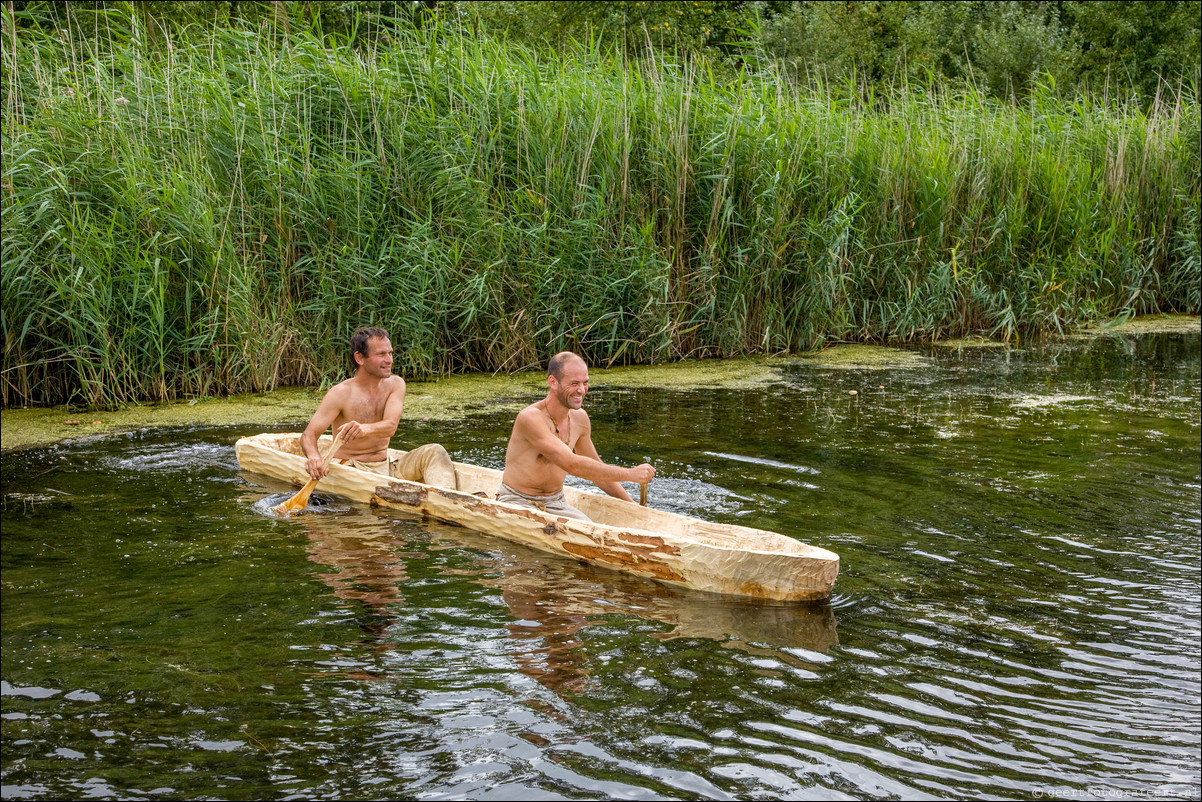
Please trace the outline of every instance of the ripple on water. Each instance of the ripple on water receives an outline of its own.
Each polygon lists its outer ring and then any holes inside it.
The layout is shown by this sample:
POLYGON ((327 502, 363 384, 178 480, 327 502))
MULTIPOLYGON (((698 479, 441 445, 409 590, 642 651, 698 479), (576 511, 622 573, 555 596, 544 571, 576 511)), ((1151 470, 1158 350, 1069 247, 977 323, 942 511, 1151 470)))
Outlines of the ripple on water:
POLYGON ((275 493, 255 500, 251 505, 251 510, 257 514, 272 518, 285 518, 293 516, 326 515, 343 515, 353 512, 353 507, 334 498, 316 493, 310 496, 307 506, 288 515, 282 516, 273 509, 280 504, 294 497, 297 490, 281 493, 275 493))
POLYGON ((58 689, 38 687, 24 687, 12 685, 6 681, 0 681, 0 696, 21 696, 33 699, 44 699, 52 697, 62 692, 58 689))
POLYGON ((232 471, 238 471, 237 460, 231 445, 226 443, 203 442, 181 445, 168 443, 158 444, 142 442, 136 454, 124 456, 110 456, 105 459, 105 464, 116 470, 141 474, 150 473, 176 473, 204 468, 210 469, 215 468, 232 471))
MULTIPOLYGON (((649 504, 658 509, 692 517, 704 517, 715 512, 740 515, 754 500, 712 483, 690 478, 666 477, 657 477, 648 485, 649 504)), ((600 492, 592 482, 569 476, 564 484, 588 492, 600 492)), ((639 493, 638 484, 624 484, 632 499, 638 501, 639 493)))

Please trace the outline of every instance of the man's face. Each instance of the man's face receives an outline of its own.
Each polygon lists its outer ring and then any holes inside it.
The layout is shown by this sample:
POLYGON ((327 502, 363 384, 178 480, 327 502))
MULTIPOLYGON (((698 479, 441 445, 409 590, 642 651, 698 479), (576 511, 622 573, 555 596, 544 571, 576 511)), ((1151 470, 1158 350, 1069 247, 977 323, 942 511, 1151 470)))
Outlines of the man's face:
POLYGON ((570 409, 580 409, 589 387, 589 379, 587 367, 582 360, 572 360, 565 365, 561 375, 557 380, 555 376, 549 377, 550 387, 557 400, 564 406, 570 409))
POLYGON ((356 358, 362 370, 372 376, 379 378, 386 378, 391 375, 391 370, 393 359, 393 349, 389 338, 372 337, 367 340, 367 357, 356 353, 356 358))

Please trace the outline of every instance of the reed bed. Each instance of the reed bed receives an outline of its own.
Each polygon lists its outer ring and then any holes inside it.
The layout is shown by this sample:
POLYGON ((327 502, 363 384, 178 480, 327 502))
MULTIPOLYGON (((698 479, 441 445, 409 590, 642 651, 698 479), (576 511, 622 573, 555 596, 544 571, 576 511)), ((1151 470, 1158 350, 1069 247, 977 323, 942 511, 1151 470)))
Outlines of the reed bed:
POLYGON ((702 63, 629 62, 588 48, 550 58, 518 48, 430 31, 364 52, 322 42, 303 32, 285 37, 229 29, 152 51, 135 25, 100 42, 14 30, 8 19, 3 34, 3 403, 107 405, 314 384, 345 376, 348 332, 365 323, 389 327, 403 375, 425 377, 459 371, 514 371, 542 364, 557 349, 574 348, 599 365, 808 350, 828 341, 909 342, 977 332, 1001 339, 1063 331, 1087 319, 1158 311, 1199 312, 1199 103, 1189 92, 1167 96, 1147 111, 1099 99, 1060 100, 1043 90, 1019 106, 994 103, 968 90, 904 91, 868 100, 831 89, 796 91, 771 71, 720 80, 702 63))

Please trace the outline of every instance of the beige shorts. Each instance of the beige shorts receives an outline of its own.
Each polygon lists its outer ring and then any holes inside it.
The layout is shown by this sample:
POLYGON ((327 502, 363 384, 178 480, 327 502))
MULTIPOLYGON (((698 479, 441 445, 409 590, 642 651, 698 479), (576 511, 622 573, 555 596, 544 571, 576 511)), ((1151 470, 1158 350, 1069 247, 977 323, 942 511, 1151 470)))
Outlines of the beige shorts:
POLYGON ((384 460, 373 462, 367 462, 356 459, 341 459, 338 463, 358 469, 373 472, 385 476, 389 476, 389 460, 384 460))
POLYGON ((502 482, 496 496, 497 501, 540 510, 557 516, 586 521, 592 520, 583 513, 566 502, 563 491, 547 496, 522 494, 502 482))

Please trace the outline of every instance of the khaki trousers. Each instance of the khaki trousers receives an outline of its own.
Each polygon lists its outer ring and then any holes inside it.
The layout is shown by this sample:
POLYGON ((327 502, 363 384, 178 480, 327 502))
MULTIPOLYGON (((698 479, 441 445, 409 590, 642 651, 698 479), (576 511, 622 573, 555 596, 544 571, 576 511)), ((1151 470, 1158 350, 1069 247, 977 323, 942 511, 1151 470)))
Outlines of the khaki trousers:
POLYGON ((457 489, 457 479, 453 463, 444 447, 436 443, 430 443, 414 449, 392 461, 366 462, 353 459, 340 460, 342 464, 373 472, 382 475, 450 489, 457 489))

